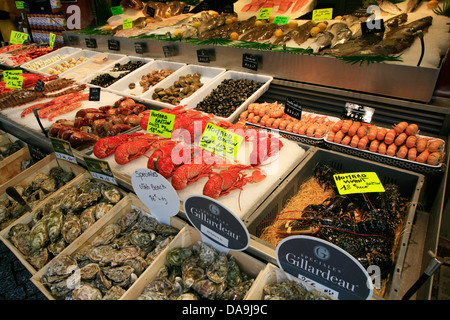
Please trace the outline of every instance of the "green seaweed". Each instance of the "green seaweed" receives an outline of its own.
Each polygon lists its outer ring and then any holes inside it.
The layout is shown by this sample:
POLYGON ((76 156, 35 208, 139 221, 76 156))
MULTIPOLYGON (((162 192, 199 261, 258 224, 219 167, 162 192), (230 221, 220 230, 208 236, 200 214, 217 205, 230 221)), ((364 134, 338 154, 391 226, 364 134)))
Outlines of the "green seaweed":
POLYGON ((443 5, 442 8, 439 4, 437 8, 433 9, 433 12, 437 15, 443 15, 447 17, 450 17, 450 0, 445 0, 443 1, 443 5))
POLYGON ((396 61, 400 62, 404 61, 401 58, 401 53, 400 55, 392 56, 342 56, 344 57, 336 56, 332 56, 344 62, 353 65, 360 63, 358 64, 361 66, 366 63, 368 66, 372 63, 379 63, 391 61, 396 61))

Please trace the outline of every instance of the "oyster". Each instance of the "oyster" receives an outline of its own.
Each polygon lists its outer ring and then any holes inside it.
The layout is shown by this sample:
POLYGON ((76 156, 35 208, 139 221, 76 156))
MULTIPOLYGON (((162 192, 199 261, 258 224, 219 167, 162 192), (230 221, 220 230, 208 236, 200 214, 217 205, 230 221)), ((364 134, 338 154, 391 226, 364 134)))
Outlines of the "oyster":
POLYGON ((127 230, 131 228, 139 219, 140 215, 139 211, 132 209, 132 210, 123 216, 118 223, 120 227, 124 230, 127 230))
POLYGON ((112 286, 106 293, 103 297, 103 300, 119 300, 123 294, 125 294, 126 291, 122 288, 119 286, 112 286))
POLYGON ((195 294, 191 293, 183 293, 185 294, 181 294, 177 299, 178 300, 198 300, 198 298, 195 294))
POLYGON ((199 251, 200 263, 205 267, 209 266, 212 263, 218 258, 218 254, 216 250, 212 247, 204 242, 200 242, 200 247, 199 251))
POLYGON ((119 250, 114 256, 114 258, 112 262, 111 261, 111 266, 115 266, 124 264, 127 260, 134 259, 140 257, 141 251, 141 250, 138 246, 134 245, 129 245, 131 246, 126 246, 119 250))
POLYGON ((80 219, 75 215, 67 215, 63 223, 63 224, 61 232, 64 238, 67 243, 72 243, 82 232, 81 224, 80 223, 80 219))
POLYGON ((235 257, 231 255, 228 260, 228 269, 227 276, 226 280, 229 287, 234 287, 238 285, 243 281, 242 278, 239 266, 237 264, 235 257))
POLYGON ((83 284, 73 290, 73 294, 72 295, 73 299, 78 300, 102 300, 102 296, 101 291, 88 284, 83 284))
POLYGON ((156 227, 160 224, 159 223, 155 218, 151 217, 146 214, 142 214, 141 212, 141 215, 138 221, 137 222, 137 227, 138 229, 143 231, 152 232, 156 231, 156 227))
POLYGON ((167 253, 167 259, 168 263, 174 266, 181 266, 185 260, 193 255, 193 251, 187 248, 176 248, 171 250, 167 253))
POLYGON ((112 245, 102 245, 98 246, 91 246, 87 253, 87 257, 93 262, 97 262, 98 263, 106 256, 112 251, 116 251, 113 247, 112 245))
POLYGON ((49 284, 49 288, 52 295, 53 296, 57 299, 63 299, 72 292, 72 289, 68 288, 67 284, 65 280, 60 280, 62 281, 57 281, 53 283, 49 284))
POLYGON ((139 277, 145 270, 148 266, 146 260, 139 256, 131 259, 128 259, 122 264, 126 266, 130 266, 135 270, 135 274, 139 277))
POLYGON ((77 195, 76 199, 72 205, 71 210, 76 211, 84 209, 92 205, 99 199, 99 195, 94 192, 90 193, 85 192, 87 193, 81 193, 77 195))
POLYGON ((145 259, 146 259, 147 264, 149 264, 150 265, 154 260, 170 243, 173 240, 174 236, 170 236, 168 237, 162 241, 159 242, 153 250, 149 253, 145 259))
POLYGON ((60 205, 61 209, 67 211, 71 209, 77 197, 77 191, 76 187, 72 186, 69 186, 62 191, 59 196, 61 200, 60 205))
POLYGON ((206 274, 208 278, 209 279, 215 283, 218 284, 225 282, 226 278, 227 278, 228 266, 228 261, 226 255, 222 252, 221 252, 216 260, 215 260, 208 266, 206 270, 206 274))
POLYGON ((83 232, 91 226, 96 222, 96 216, 95 218, 96 209, 97 205, 94 205, 85 209, 84 209, 80 216, 80 223, 82 231, 83 232))
POLYGON ((285 280, 281 282, 269 285, 266 285, 263 287, 264 299, 267 300, 273 299, 274 296, 286 300, 302 300, 307 292, 307 289, 303 285, 296 281, 285 280))
POLYGON ((26 256, 26 260, 36 269, 38 270, 45 266, 50 259, 49 252, 47 248, 41 248, 43 249, 33 251, 28 255, 26 256))
POLYGON ((112 286, 112 281, 107 278, 102 271, 101 269, 97 274, 96 277, 94 284, 95 282, 95 287, 101 291, 103 293, 101 294, 106 294, 108 291, 112 286))
POLYGON ((46 218, 47 224, 48 235, 51 242, 54 243, 58 240, 61 233, 62 226, 63 222, 63 213, 62 211, 58 209, 53 211, 49 213, 47 220, 46 218))
POLYGON ((103 202, 99 202, 96 206, 95 211, 95 219, 97 220, 101 218, 102 217, 114 207, 112 206, 114 205, 103 202))
POLYGON ((89 263, 80 269, 80 274, 81 280, 90 280, 95 279, 95 278, 100 271, 100 266, 96 263, 89 263))
POLYGON ((182 277, 183 283, 186 288, 190 288, 192 286, 197 282, 205 278, 206 276, 204 268, 200 265, 199 257, 195 256, 191 256, 183 262, 182 267, 182 277))
POLYGON ((112 185, 109 185, 103 184, 101 189, 101 193, 106 200, 111 203, 115 204, 121 200, 122 195, 119 189, 112 185))
POLYGON ((220 296, 224 292, 226 288, 226 284, 224 283, 217 284, 213 282, 208 279, 204 279, 197 282, 192 285, 192 289, 194 290, 203 297, 207 299, 213 299, 220 296))
POLYGON ((41 220, 32 227, 29 237, 30 237, 30 244, 32 248, 38 250, 46 246, 49 240, 49 237, 47 229, 47 224, 45 220, 41 220))
MULTIPOLYGON (((46 275, 47 279, 56 277, 60 279, 68 277, 78 267, 77 262, 74 258, 66 255, 62 255, 53 259, 49 265, 46 271, 46 275)), ((52 282, 54 281, 49 281, 52 282)))
POLYGON ((66 243, 63 236, 61 234, 58 239, 54 242, 49 244, 47 247, 48 251, 55 256, 56 256, 66 248, 66 243))
POLYGON ((118 224, 113 223, 108 225, 107 225, 99 235, 93 240, 91 244, 94 246, 97 246, 112 243, 113 240, 120 234, 121 228, 118 224))
POLYGON ((131 243, 139 247, 142 251, 147 253, 151 251, 156 245, 154 239, 155 241, 156 235, 153 233, 143 232, 136 230, 134 230, 129 233, 129 239, 131 243))
POLYGON ((132 277, 133 272, 134 274, 134 269, 130 266, 121 266, 117 267, 103 268, 102 270, 108 279, 112 280, 114 283, 122 287, 124 287, 128 285, 133 280, 132 277))
POLYGON ((221 299, 226 300, 243 300, 248 291, 253 284, 254 283, 254 279, 250 279, 248 280, 243 282, 239 285, 232 287, 228 289, 222 294, 221 299))
POLYGON ((20 252, 26 256, 31 252, 32 248, 31 248, 29 240, 30 230, 29 226, 25 224, 16 224, 10 229, 8 234, 11 242, 20 252))
POLYGON ((57 189, 57 181, 53 178, 48 177, 47 179, 43 180, 41 184, 40 185, 40 189, 42 189, 44 193, 52 193, 56 191, 57 189))

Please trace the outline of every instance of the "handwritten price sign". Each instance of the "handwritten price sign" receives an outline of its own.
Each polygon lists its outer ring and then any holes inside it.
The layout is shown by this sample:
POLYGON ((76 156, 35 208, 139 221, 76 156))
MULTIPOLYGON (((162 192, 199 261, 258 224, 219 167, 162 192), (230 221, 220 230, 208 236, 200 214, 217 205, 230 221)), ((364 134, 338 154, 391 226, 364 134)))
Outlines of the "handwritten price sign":
POLYGON ((374 172, 362 172, 358 173, 353 173, 337 174, 333 176, 334 179, 339 192, 341 195, 359 193, 384 192, 386 192, 376 173, 374 172))
POLYGON ((10 43, 13 44, 23 44, 24 42, 24 41, 28 40, 29 35, 26 33, 24 33, 12 30, 10 36, 10 43))
POLYGON ((312 16, 312 20, 314 21, 321 20, 331 20, 332 18, 333 8, 328 8, 324 9, 319 9, 313 10, 312 16))
POLYGON ((169 138, 171 137, 175 120, 175 115, 157 111, 153 109, 150 114, 147 128, 147 132, 148 132, 169 138))
POLYGON ((217 153, 229 158, 236 158, 237 153, 244 138, 237 134, 228 131, 220 127, 210 123, 208 123, 202 135, 200 142, 200 147, 213 153, 217 153))

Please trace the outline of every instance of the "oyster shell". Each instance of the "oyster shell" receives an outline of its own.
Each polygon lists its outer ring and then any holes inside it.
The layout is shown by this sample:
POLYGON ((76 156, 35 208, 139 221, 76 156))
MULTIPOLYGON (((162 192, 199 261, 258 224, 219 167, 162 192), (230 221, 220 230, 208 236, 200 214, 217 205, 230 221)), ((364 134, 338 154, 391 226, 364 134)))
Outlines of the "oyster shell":
POLYGON ((49 237, 47 229, 47 224, 45 220, 40 220, 33 226, 30 232, 29 238, 30 244, 33 249, 38 250, 46 246, 49 240, 49 237))
POLYGON ((281 282, 263 286, 263 292, 265 296, 264 299, 271 299, 275 296, 287 300, 302 300, 307 292, 307 289, 303 285, 296 281, 285 280, 281 282))
POLYGON ((96 206, 95 213, 95 219, 97 220, 104 216, 107 213, 114 207, 112 206, 114 205, 103 202, 99 202, 96 206))
POLYGON ((112 263, 111 261, 111 266, 115 266, 124 264, 127 260, 134 259, 140 257, 141 257, 141 250, 138 246, 134 245, 129 245, 131 246, 126 246, 121 249, 115 254, 112 263))
POLYGON ((88 248, 87 256, 92 262, 96 262, 98 263, 106 256, 112 251, 116 251, 112 245, 101 245, 99 246, 91 246, 89 250, 88 248))
POLYGON ((96 209, 97 205, 94 205, 85 209, 84 209, 80 216, 80 223, 82 231, 83 232, 91 226, 96 222, 96 215, 95 217, 96 209))
POLYGON ((55 256, 56 256, 66 248, 66 243, 63 236, 61 234, 58 239, 54 242, 49 244, 47 247, 48 251, 55 256))
POLYGON ((73 290, 72 297, 76 300, 100 300, 102 299, 102 295, 100 291, 96 287, 95 289, 92 285, 86 284, 81 284, 80 286, 73 290))
POLYGON ((187 248, 176 248, 171 250, 167 253, 167 262, 172 265, 175 266, 181 266, 185 260, 193 255, 193 251, 187 248))
POLYGON ((140 215, 139 211, 132 209, 132 210, 123 216, 118 223, 122 230, 127 230, 131 228, 139 219, 140 215))
POLYGON ((200 259, 200 263, 205 267, 209 266, 212 263, 218 258, 218 254, 216 250, 212 247, 204 242, 200 242, 199 255, 200 259))
POLYGON ((101 188, 101 193, 106 200, 111 203, 115 204, 121 200, 122 195, 119 189, 112 185, 103 184, 101 188))
POLYGON ((47 264, 47 263, 50 259, 49 252, 47 248, 41 248, 43 249, 33 251, 28 255, 26 256, 26 260, 37 270, 39 270, 47 264))
POLYGON ((191 256, 184 261, 181 268, 182 270, 182 277, 183 283, 186 288, 190 288, 191 287, 197 282, 205 278, 206 276, 204 268, 200 265, 200 261, 199 257, 195 256, 191 256))
POLYGON ((124 287, 128 285, 133 280, 132 277, 133 272, 134 274, 134 269, 130 266, 121 266, 117 267, 113 267, 103 268, 102 270, 108 279, 112 280, 114 283, 122 287, 124 287))
POLYGON ((254 279, 250 279, 248 280, 243 282, 239 285, 232 287, 228 289, 222 294, 221 299, 224 300, 243 300, 248 291, 253 284, 254 283, 254 279))
POLYGON ((90 280, 95 279, 97 275, 100 271, 100 266, 96 263, 89 263, 80 269, 80 274, 81 280, 90 280))
POLYGON ((207 267, 206 272, 207 277, 212 281, 217 284, 224 283, 227 277, 228 267, 228 260, 226 256, 222 251, 218 256, 219 257, 215 260, 207 267))
POLYGON ((151 251, 156 245, 155 241, 154 241, 156 238, 156 234, 152 233, 139 231, 138 230, 134 230, 129 233, 129 239, 131 243, 139 247, 142 251, 147 253, 151 251))
POLYGON ((63 221, 63 212, 59 209, 52 211, 47 215, 47 225, 48 235, 51 242, 54 243, 58 240, 61 233, 63 221))
POLYGON ((108 225, 107 225, 99 235, 93 240, 91 244, 94 246, 97 246, 112 243, 112 242, 120 233, 121 229, 120 225, 113 223, 108 225))
POLYGON ((228 259, 228 270, 226 280, 227 284, 229 287, 233 287, 237 286, 243 281, 242 278, 239 266, 238 265, 234 256, 230 255, 228 259))
POLYGON ((112 286, 106 293, 103 297, 103 300, 119 300, 126 291, 122 288, 119 286, 112 286))
POLYGON ((220 296, 225 291, 226 285, 224 282, 219 284, 217 284, 208 279, 204 279, 197 282, 192 285, 192 289, 196 291, 198 294, 207 299, 213 299, 220 296))
POLYGON ((195 294, 191 293, 183 293, 185 294, 181 294, 177 299, 178 300, 198 300, 198 298, 195 294))
POLYGON ((57 280, 61 280, 62 278, 66 278, 72 274, 74 270, 78 268, 77 261, 71 257, 66 255, 62 255, 57 257, 52 260, 47 269, 45 273, 48 282, 53 282, 57 280))
POLYGON ((80 219, 75 215, 67 215, 63 223, 62 227, 61 232, 64 238, 67 243, 72 243, 82 232, 81 224, 80 223, 80 219))

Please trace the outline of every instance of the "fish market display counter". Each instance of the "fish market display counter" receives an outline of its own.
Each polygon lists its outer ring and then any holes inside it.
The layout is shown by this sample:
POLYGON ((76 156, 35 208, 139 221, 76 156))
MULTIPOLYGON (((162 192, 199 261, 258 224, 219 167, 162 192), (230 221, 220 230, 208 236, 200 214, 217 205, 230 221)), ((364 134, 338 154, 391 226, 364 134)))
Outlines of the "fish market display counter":
MULTIPOLYGON (((252 53, 263 55, 258 71, 251 71, 256 75, 260 73, 276 77, 258 99, 258 102, 285 101, 287 96, 297 100, 306 110, 339 117, 346 102, 350 102, 375 108, 373 123, 385 127, 404 120, 418 124, 422 133, 449 141, 450 109, 446 100, 433 99, 432 103, 413 102, 400 99, 399 95, 407 95, 411 92, 418 92, 417 88, 420 84, 410 82, 408 90, 403 92, 401 86, 406 83, 406 79, 427 79, 434 84, 439 71, 433 70, 436 74, 427 74, 428 70, 420 68, 411 68, 412 73, 405 77, 405 81, 399 81, 395 91, 397 97, 390 97, 386 88, 364 88, 364 93, 352 91, 356 88, 330 88, 325 80, 318 79, 316 84, 310 82, 306 83, 285 73, 287 69, 291 70, 292 59, 304 62, 305 56, 281 53, 256 51, 252 53), (284 66, 280 72, 273 66, 284 66)), ((390 299, 400 299, 425 270, 430 260, 429 251, 436 253, 441 220, 443 212, 449 161, 447 156, 444 164, 436 170, 415 170, 418 168, 401 168, 397 176, 391 178, 400 180, 404 177, 418 177, 409 191, 412 209, 416 213, 408 216, 406 235, 401 243, 394 272, 394 280, 390 287, 390 292, 386 292, 383 298, 390 299)), ((248 252, 266 262, 274 263, 274 250, 256 239, 256 233, 252 228, 260 223, 263 216, 256 216, 257 212, 266 214, 277 201, 285 202, 295 186, 294 178, 312 161, 328 152, 347 165, 359 157, 341 150, 333 150, 323 141, 316 141, 309 145, 298 143, 306 150, 305 157, 299 157, 299 163, 289 166, 288 170, 280 176, 279 182, 271 192, 264 195, 260 205, 250 214, 242 217, 252 237, 248 252)), ((150 40, 146 40, 148 51, 141 57, 199 64, 192 45, 177 42, 163 43, 150 40), (171 46, 171 52, 179 52, 170 58, 164 57, 163 45, 171 46)), ((20 119, 16 120, 4 115, 0 115, 0 129, 10 133, 29 144, 35 152, 41 152, 41 156, 54 152, 49 140, 40 130, 33 130, 19 123, 20 119)), ((218 66, 226 61, 218 57, 223 54, 239 62, 247 50, 232 48, 214 47, 217 64, 211 61, 211 66, 218 66)), ((315 63, 323 60, 334 73, 345 65, 340 61, 327 57, 306 57, 315 63)), ((129 176, 119 171, 114 173, 119 186, 127 191, 134 192, 129 176)), ((129 52, 137 40, 120 38, 120 53, 136 56, 136 52, 129 52)), ((397 168, 388 164, 380 165, 370 157, 359 163, 368 163, 376 168, 381 167, 390 175, 391 169, 395 172, 397 168)), ((431 291, 431 281, 418 290, 417 299, 429 299, 431 291)), ((76 160, 81 166, 86 167, 85 159, 86 151, 73 150, 76 160)), ((107 37, 98 37, 97 42, 98 46, 95 50, 107 52, 111 51, 104 47, 107 37)), ((236 64, 228 63, 227 69, 249 72, 247 68, 242 68, 241 63, 236 64)), ((148 107, 159 111, 162 107, 156 104, 142 102, 148 107)), ((320 72, 305 69, 302 74, 311 76, 320 72)), ((415 100, 428 100, 433 92, 428 92, 426 97, 415 97, 415 100)), ((80 46, 85 44, 83 36, 76 35, 80 46)), ((185 220, 185 214, 180 203, 179 216, 185 220)), ((75 35, 65 35, 72 45, 77 44, 70 38, 75 35)), ((450 147, 445 143, 445 154, 450 154, 450 147)), ((333 161, 332 156, 325 156, 329 161, 333 161)), ((389 69, 390 74, 396 74, 395 70, 389 69)), ((351 67, 361 71, 356 65, 351 67)), ((383 64, 375 67, 387 67, 383 64)), ((341 75, 346 76, 342 68, 341 75)), ((404 66, 394 66, 400 68, 404 66)))

